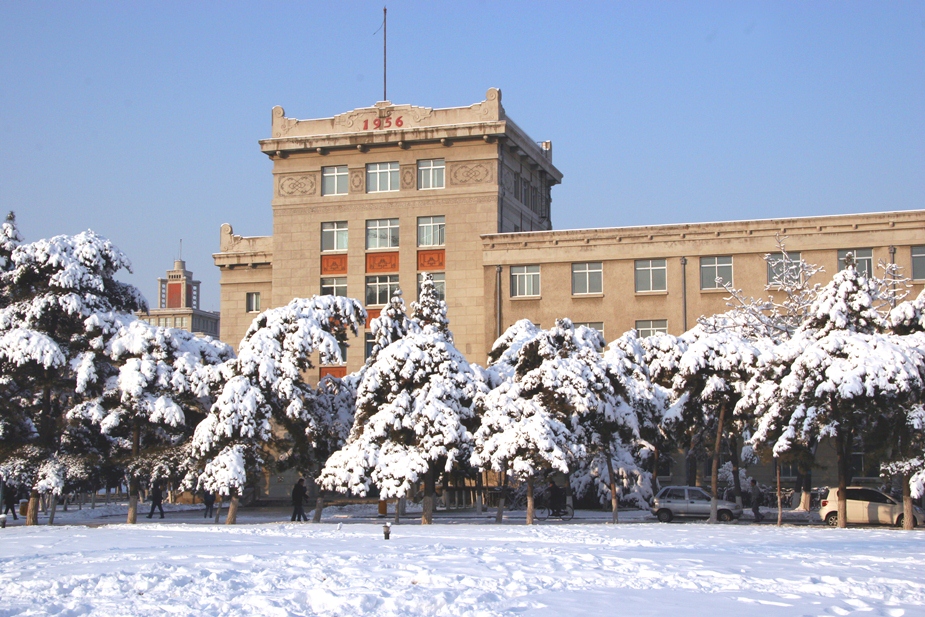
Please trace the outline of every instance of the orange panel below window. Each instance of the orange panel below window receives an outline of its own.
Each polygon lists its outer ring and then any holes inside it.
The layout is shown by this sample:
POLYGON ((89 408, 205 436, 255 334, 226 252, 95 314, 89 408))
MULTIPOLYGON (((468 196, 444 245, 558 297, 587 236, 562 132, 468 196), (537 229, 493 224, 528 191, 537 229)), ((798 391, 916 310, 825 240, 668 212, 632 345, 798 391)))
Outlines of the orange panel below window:
POLYGON ((371 308, 367 310, 367 316, 366 327, 368 328, 370 324, 371 320, 379 317, 382 309, 375 308, 371 308))
POLYGON ((442 248, 438 250, 422 250, 418 251, 417 263, 417 269, 421 271, 440 271, 445 270, 445 252, 442 248))
POLYGON ((323 378, 328 375, 339 378, 345 377, 347 373, 347 370, 345 366, 322 366, 319 370, 319 379, 323 378))
POLYGON ((337 255, 322 255, 321 260, 321 271, 322 275, 347 274, 347 254, 339 254, 337 255))
POLYGON ((396 252, 391 252, 387 253, 368 253, 366 256, 366 271, 369 273, 384 272, 397 272, 399 269, 399 254, 396 252))

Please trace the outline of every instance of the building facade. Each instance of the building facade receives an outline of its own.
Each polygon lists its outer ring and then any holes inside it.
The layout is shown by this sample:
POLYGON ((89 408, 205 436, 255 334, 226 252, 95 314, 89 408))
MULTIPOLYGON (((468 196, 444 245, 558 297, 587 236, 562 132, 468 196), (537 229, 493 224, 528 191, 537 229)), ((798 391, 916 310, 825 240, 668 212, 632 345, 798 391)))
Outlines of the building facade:
POLYGON ((156 326, 179 328, 201 335, 218 337, 220 330, 220 313, 200 310, 200 281, 194 280, 192 272, 187 270, 184 260, 175 260, 173 269, 166 271, 166 278, 158 278, 158 308, 136 313, 139 318, 156 326))

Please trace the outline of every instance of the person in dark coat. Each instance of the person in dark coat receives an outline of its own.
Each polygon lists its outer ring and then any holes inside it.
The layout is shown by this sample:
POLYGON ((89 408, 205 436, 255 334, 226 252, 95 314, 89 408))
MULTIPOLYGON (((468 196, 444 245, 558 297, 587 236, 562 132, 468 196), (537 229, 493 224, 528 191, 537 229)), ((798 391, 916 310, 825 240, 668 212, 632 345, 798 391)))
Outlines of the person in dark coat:
POLYGON ((156 507, 160 512, 160 518, 164 519, 164 511, 162 506, 163 498, 163 494, 159 483, 155 483, 151 492, 151 500, 152 504, 150 513, 146 517, 150 519, 153 515, 156 507))
POLYGON ((205 506, 205 511, 204 518, 209 518, 213 516, 213 509, 216 498, 215 494, 209 491, 205 491, 203 497, 203 502, 205 506))
POLYGON ((303 501, 306 495, 307 491, 305 484, 304 478, 300 478, 295 485, 292 491, 292 502, 294 508, 291 521, 307 521, 307 517, 303 509, 303 501))
POLYGON ((16 487, 6 484, 4 487, 3 495, 4 507, 4 515, 8 512, 12 512, 14 520, 18 520, 16 511, 16 507, 18 504, 18 491, 16 487))
POLYGON ((756 522, 761 522, 764 518, 760 511, 760 506, 761 492, 754 477, 750 482, 751 490, 751 504, 754 517, 756 522))

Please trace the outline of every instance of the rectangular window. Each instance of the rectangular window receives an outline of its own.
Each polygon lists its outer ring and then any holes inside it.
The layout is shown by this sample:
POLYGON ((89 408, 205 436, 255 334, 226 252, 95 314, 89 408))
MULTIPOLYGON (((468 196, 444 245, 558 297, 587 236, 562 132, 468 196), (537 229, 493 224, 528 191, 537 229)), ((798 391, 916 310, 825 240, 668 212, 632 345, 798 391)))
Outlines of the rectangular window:
POLYGON ((786 252, 787 261, 784 260, 784 253, 781 252, 771 253, 766 261, 767 265, 767 281, 768 285, 790 285, 800 283, 800 270, 801 252, 786 252))
POLYGON ((260 312, 261 309, 260 294, 259 292, 247 292, 246 295, 246 312, 251 313, 260 312))
POLYGON ((337 222, 328 222, 322 223, 322 243, 321 250, 324 252, 337 251, 346 251, 348 247, 348 230, 346 221, 339 221, 337 222))
POLYGON ((365 332, 365 359, 367 359, 372 355, 372 351, 375 343, 375 338, 373 334, 369 332, 365 332))
POLYGON ((445 242, 445 216, 418 217, 418 247, 444 246, 445 242))
POLYGON ((667 267, 665 259, 651 259, 649 260, 635 260, 635 292, 667 291, 667 267))
POLYGON ((637 320, 635 323, 637 332, 640 337, 646 337, 662 333, 667 333, 667 320, 637 320))
POLYGON ((342 166, 322 167, 322 182, 321 193, 323 196, 332 195, 346 195, 348 192, 348 167, 344 165, 342 166))
POLYGON ((386 192, 399 191, 399 162, 389 162, 387 163, 375 163, 367 164, 366 168, 367 180, 367 193, 386 192))
POLYGON ((925 279, 925 246, 915 246, 911 248, 912 262, 912 278, 915 280, 920 280, 925 279))
POLYGON ((347 277, 326 277, 321 279, 321 295, 329 295, 334 296, 347 297, 347 277))
POLYGON ((395 218, 393 219, 382 219, 368 220, 366 223, 366 249, 372 249, 395 248, 399 246, 399 219, 395 218))
MULTIPOLYGON (((435 289, 440 300, 445 300, 445 273, 441 272, 431 272, 431 274, 434 284, 435 289)), ((420 298, 422 280, 424 275, 419 272, 417 279, 417 288, 418 298, 420 298)))
POLYGON ((366 304, 369 306, 383 306, 387 304, 399 287, 399 279, 398 275, 366 276, 366 304))
POLYGON ((529 266, 512 266, 510 270, 511 282, 511 297, 540 296, 540 266, 536 265, 529 266))
POLYGON ((418 189, 422 190, 437 189, 443 189, 445 186, 445 159, 432 159, 428 160, 418 160, 418 189))
POLYGON ((853 254, 856 262, 856 268, 859 273, 867 277, 873 276, 873 266, 872 249, 868 248, 862 248, 860 249, 846 249, 838 251, 839 271, 844 270, 846 266, 845 261, 848 253, 853 254))
POLYGON ((722 257, 700 257, 701 273, 701 290, 718 289, 722 289, 725 284, 731 284, 733 280, 733 264, 731 255, 722 257))
POLYGON ((596 330, 604 337, 604 326, 603 322, 573 322, 573 324, 576 328, 579 326, 584 326, 596 330))
POLYGON ((602 262, 590 262, 588 263, 572 263, 572 295, 597 294, 602 294, 602 262))

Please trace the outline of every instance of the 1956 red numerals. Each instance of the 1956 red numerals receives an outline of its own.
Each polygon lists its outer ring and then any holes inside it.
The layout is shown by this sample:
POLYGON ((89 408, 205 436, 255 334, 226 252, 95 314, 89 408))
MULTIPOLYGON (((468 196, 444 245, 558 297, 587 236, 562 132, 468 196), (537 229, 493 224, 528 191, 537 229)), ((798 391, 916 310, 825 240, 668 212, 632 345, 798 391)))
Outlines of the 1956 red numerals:
POLYGON ((369 119, 364 120, 363 126, 363 130, 376 129, 384 129, 394 127, 403 127, 403 121, 402 116, 395 117, 394 123, 391 117, 377 118, 372 121, 372 125, 371 128, 369 119))

